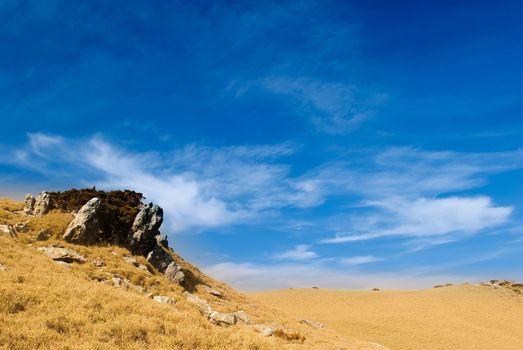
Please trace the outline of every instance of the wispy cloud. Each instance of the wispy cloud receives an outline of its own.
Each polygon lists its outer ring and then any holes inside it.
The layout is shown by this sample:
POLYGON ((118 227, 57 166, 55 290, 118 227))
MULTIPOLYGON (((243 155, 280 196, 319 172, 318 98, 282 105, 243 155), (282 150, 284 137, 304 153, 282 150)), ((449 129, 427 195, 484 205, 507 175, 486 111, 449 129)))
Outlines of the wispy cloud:
MULTIPOLYGON (((323 205, 333 196, 343 199, 340 209, 347 220, 331 219, 328 215, 319 219, 322 231, 333 236, 323 239, 321 243, 344 243, 386 237, 422 238, 439 237, 436 243, 448 242, 507 223, 513 210, 511 206, 497 206, 489 196, 468 196, 455 193, 484 185, 490 174, 523 167, 523 152, 519 150, 511 152, 487 153, 426 152, 411 148, 391 148, 349 161, 324 164, 294 175, 287 159, 300 149, 292 143, 285 144, 250 146, 233 146, 217 148, 189 145, 167 152, 133 152, 112 144, 99 135, 84 139, 72 139, 46 134, 29 134, 26 146, 5 151, 0 161, 40 172, 52 177, 75 177, 78 183, 95 184, 103 188, 132 188, 145 194, 149 200, 157 202, 167 210, 170 225, 175 232, 192 228, 205 228, 242 223, 259 223, 260 218, 277 215, 288 208, 305 209, 323 205)), ((315 254, 311 249, 300 246, 294 250, 295 257, 315 254)), ((318 230, 320 224, 309 224, 307 230, 318 230)), ((419 248, 435 240, 426 240, 419 248)))
POLYGON ((318 254, 315 252, 310 250, 311 246, 309 245, 298 245, 293 249, 276 255, 275 258, 281 260, 309 260, 317 258, 318 254))
POLYGON ((382 223, 370 232, 355 234, 343 234, 339 233, 333 238, 323 240, 322 243, 338 243, 351 242, 391 236, 408 236, 415 237, 438 236, 453 234, 472 234, 491 227, 507 222, 512 211, 512 207, 499 207, 493 206, 491 199, 487 197, 447 197, 449 198, 434 199, 420 198, 411 202, 404 199, 394 199, 368 203, 370 205, 384 210, 382 223), (382 228, 383 225, 391 226, 388 228, 382 228))
POLYGON ((307 117, 322 131, 332 134, 344 134, 352 131, 373 115, 373 109, 385 99, 385 95, 366 96, 354 86, 338 82, 326 82, 309 78, 272 77, 264 79, 262 83, 265 88, 274 93, 289 96, 293 98, 292 106, 301 114, 307 117))
POLYGON ((346 258, 339 259, 342 264, 352 266, 366 264, 371 263, 378 262, 383 260, 383 258, 377 257, 370 255, 366 255, 368 256, 357 256, 346 258))
POLYGON ((9 155, 0 161, 27 168, 58 178, 66 176, 77 176, 77 182, 94 184, 102 188, 131 188, 145 194, 147 198, 160 204, 168 212, 167 220, 175 232, 192 228, 213 227, 255 220, 265 212, 286 207, 308 207, 320 204, 323 200, 306 184, 289 177, 289 166, 274 161, 292 154, 294 149, 292 145, 248 146, 208 148, 192 145, 164 154, 128 151, 112 144, 99 136, 79 140, 69 139, 57 136, 36 133, 28 135, 28 142, 26 146, 12 150, 9 155))

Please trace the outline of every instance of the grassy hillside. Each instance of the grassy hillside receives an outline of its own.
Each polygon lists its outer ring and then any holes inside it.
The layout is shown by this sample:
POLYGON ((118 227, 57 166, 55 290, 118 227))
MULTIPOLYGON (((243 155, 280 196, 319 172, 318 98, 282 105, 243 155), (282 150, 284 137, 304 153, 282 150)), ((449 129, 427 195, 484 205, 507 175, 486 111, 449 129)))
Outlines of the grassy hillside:
POLYGON ((394 350, 444 349, 449 350, 523 350, 523 297, 518 293, 508 288, 498 288, 474 285, 461 285, 417 291, 345 291, 314 289, 297 289, 257 293, 253 295, 257 300, 287 312, 298 317, 309 318, 322 322, 328 327, 348 336, 380 343, 394 350))
POLYGON ((71 214, 55 211, 40 218, 15 213, 23 207, 21 203, 0 198, 0 225, 27 222, 27 229, 14 237, 0 233, 0 343, 0 349, 380 349, 374 345, 349 339, 328 329, 315 329, 264 305, 203 274, 195 267, 174 254, 175 259, 187 272, 191 283, 188 291, 208 301, 219 312, 245 311, 256 324, 274 325, 285 330, 285 334, 265 337, 256 332, 252 325, 242 324, 227 327, 214 325, 184 298, 182 287, 167 280, 162 274, 158 273, 140 256, 133 257, 127 249, 109 245, 85 246, 68 244, 59 239, 72 218, 71 214), (57 264, 36 248, 57 245, 72 249, 87 258, 85 263, 57 264), (141 292, 131 289, 116 288, 111 282, 112 275, 119 275, 145 291, 141 292), (161 304, 147 297, 147 293, 170 297, 176 300, 175 305, 161 304), (44 241, 35 240, 41 229, 48 229, 51 237, 44 241), (125 261, 125 256, 147 266, 148 272, 125 261), (223 293, 222 297, 210 295, 203 285, 207 285, 223 293), (294 339, 284 339, 288 335, 295 335, 294 339))

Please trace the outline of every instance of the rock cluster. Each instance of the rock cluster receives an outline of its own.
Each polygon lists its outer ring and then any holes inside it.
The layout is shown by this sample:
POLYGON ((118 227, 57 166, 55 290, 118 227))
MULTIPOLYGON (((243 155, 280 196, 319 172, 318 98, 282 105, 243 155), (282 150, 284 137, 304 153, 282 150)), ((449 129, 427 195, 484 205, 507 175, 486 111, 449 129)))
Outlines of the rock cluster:
POLYGON ((522 294, 523 290, 523 283, 520 283, 516 281, 510 280, 490 280, 489 282, 481 283, 481 285, 488 286, 496 288, 503 288, 512 290, 518 294, 522 294))
POLYGON ((48 193, 44 191, 39 194, 36 198, 30 194, 26 195, 24 204, 24 208, 23 210, 25 214, 29 215, 42 216, 48 213, 52 207, 52 202, 51 197, 48 193))
POLYGON ((185 275, 182 268, 172 259, 171 255, 167 252, 165 248, 157 244, 147 255, 147 261, 152 265, 159 271, 163 273, 170 280, 175 283, 180 283, 184 281, 185 275))
POLYGON ((213 323, 217 325, 226 326, 234 325, 238 323, 251 324, 250 317, 242 310, 230 313, 222 313, 217 311, 213 309, 209 303, 205 300, 195 295, 188 292, 184 292, 184 297, 185 295, 187 301, 195 305, 199 309, 201 313, 205 316, 213 323))
MULTIPOLYGON (((183 270, 174 260, 168 251, 167 237, 161 235, 159 229, 163 221, 163 209, 157 205, 151 203, 142 206, 135 218, 128 238, 125 242, 126 247, 131 250, 134 254, 146 257, 149 263, 173 282, 179 284, 183 282, 185 278, 183 270)), ((80 209, 68 226, 62 238, 68 242, 78 244, 91 244, 103 242, 106 236, 100 227, 102 202, 99 198, 96 197, 91 199, 85 204, 80 209)), ((127 261, 142 269, 147 270, 145 266, 134 261, 127 261)), ((29 195, 26 199, 26 204, 30 207, 33 201, 29 195)), ((37 198, 46 198, 44 194, 37 198)))
POLYGON ((22 233, 27 231, 28 227, 28 222, 23 222, 25 223, 18 223, 14 225, 2 224, 0 224, 0 233, 7 234, 12 237, 15 237, 18 233, 22 233))

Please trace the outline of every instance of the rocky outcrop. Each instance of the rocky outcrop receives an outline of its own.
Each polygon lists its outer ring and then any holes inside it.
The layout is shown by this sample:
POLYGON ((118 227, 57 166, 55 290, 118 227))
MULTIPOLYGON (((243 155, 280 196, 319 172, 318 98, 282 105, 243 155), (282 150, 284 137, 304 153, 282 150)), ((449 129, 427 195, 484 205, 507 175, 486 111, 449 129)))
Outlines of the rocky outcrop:
POLYGON ((194 304, 200 311, 203 315, 207 317, 213 323, 217 325, 223 326, 227 326, 234 325, 239 322, 247 324, 251 323, 249 316, 243 311, 239 311, 231 313, 222 313, 214 310, 206 300, 202 299, 195 295, 187 292, 183 292, 185 297, 188 302, 194 304))
POLYGON ((50 195, 46 192, 44 191, 39 194, 36 198, 34 202, 33 211, 32 209, 32 214, 39 217, 44 215, 48 213, 52 208, 52 201, 50 195))
POLYGON ((61 247, 47 246, 49 247, 41 247, 36 249, 41 251, 50 258, 55 261, 59 261, 67 263, 71 263, 75 262, 79 263, 83 263, 87 260, 83 256, 76 252, 70 249, 61 247))
POLYGON ((182 268, 177 264, 173 261, 168 266, 164 273, 164 276, 172 282, 179 284, 182 283, 185 279, 185 275, 182 268))
MULTIPOLYGON (((161 235, 159 229, 163 222, 163 209, 157 205, 151 203, 144 205, 139 204, 142 195, 129 191, 115 191, 107 193, 93 190, 71 190, 63 193, 57 192, 43 192, 35 198, 31 195, 26 196, 24 212, 31 215, 43 215, 53 208, 70 211, 79 210, 68 226, 62 238, 69 243, 81 244, 110 243, 124 246, 134 254, 144 256, 150 264, 172 282, 179 284, 185 280, 185 274, 181 266, 176 263, 169 252, 167 236, 161 235), (101 195, 94 197, 78 209, 82 202, 78 203, 78 198, 82 199, 93 192, 101 195)), ((127 261, 140 269, 149 272, 148 267, 135 261, 127 261)), ((49 236, 43 233, 38 235, 38 240, 45 240, 49 236)))
POLYGON ((71 243, 84 244, 92 244, 97 242, 100 234, 99 220, 98 216, 101 203, 100 199, 95 197, 86 203, 75 216, 75 217, 68 226, 63 237, 64 240, 71 243))
POLYGON ((150 203, 142 208, 135 218, 132 228, 132 235, 130 243, 130 247, 134 254, 141 255, 147 255, 158 243, 156 236, 160 236, 159 229, 163 221, 163 209, 157 205, 150 203))
POLYGON ((33 215, 36 200, 35 199, 31 194, 27 194, 25 197, 23 213, 30 215, 33 215))
POLYGON ((156 245, 151 252, 147 255, 147 261, 154 267, 159 271, 163 273, 168 279, 175 283, 180 283, 184 281, 185 275, 182 268, 173 260, 171 256, 162 246, 156 245))

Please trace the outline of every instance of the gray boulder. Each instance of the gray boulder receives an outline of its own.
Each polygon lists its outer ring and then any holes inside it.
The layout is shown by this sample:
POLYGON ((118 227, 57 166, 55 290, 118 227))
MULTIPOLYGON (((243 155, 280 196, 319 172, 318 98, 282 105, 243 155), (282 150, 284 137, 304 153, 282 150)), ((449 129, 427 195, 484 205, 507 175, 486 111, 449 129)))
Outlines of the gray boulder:
POLYGON ((52 203, 50 195, 46 192, 44 191, 39 194, 35 199, 32 214, 36 216, 42 216, 46 214, 50 211, 52 207, 52 203))
POLYGON ((30 194, 28 194, 25 196, 24 207, 23 211, 25 214, 32 215, 34 211, 36 199, 30 194))
POLYGON ((36 248, 41 251, 50 258, 55 261, 59 261, 67 263, 71 263, 75 262, 79 263, 83 263, 87 260, 83 256, 76 252, 68 248, 58 247, 49 246, 47 247, 36 248))
POLYGON ((43 229, 39 231, 36 237, 36 240, 39 241, 45 241, 49 239, 51 235, 49 229, 43 229))
POLYGON ((164 273, 169 265, 174 261, 166 250, 160 246, 155 246, 149 253, 146 258, 148 262, 160 272, 164 273))
POLYGON ((182 268, 175 262, 167 251, 163 247, 156 245, 151 252, 147 255, 147 261, 154 267, 159 271, 165 275, 168 279, 175 283, 180 283, 184 281, 185 275, 182 268))
POLYGON ((101 200, 96 197, 88 201, 79 211, 66 229, 63 239, 68 242, 80 244, 91 244, 97 242, 100 234, 99 219, 99 210, 101 206, 101 200))
POLYGON ((197 307, 201 312, 203 314, 208 317, 214 312, 214 310, 209 304, 207 301, 202 299, 195 295, 188 292, 184 292, 183 294, 188 302, 193 304, 197 306, 197 307))
POLYGON ((235 316, 238 323, 250 324, 252 323, 251 319, 248 314, 245 311, 241 310, 240 310, 233 313, 235 316))
POLYGON ((159 229, 163 221, 163 209, 157 205, 151 203, 142 207, 142 208, 135 218, 132 228, 132 236, 130 242, 130 247, 134 254, 139 255, 145 255, 153 249, 157 244, 157 240, 156 236, 160 235, 159 229))
POLYGON ((236 317, 234 314, 230 313, 222 313, 215 311, 209 315, 209 320, 213 323, 217 325, 227 326, 236 324, 236 317))
POLYGON ((210 294, 217 297, 223 297, 223 293, 222 293, 219 291, 206 285, 203 285, 203 288, 210 294))
POLYGON ((183 282, 185 278, 185 275, 181 267, 177 264, 175 262, 171 262, 168 266, 164 273, 165 277, 169 279, 171 281, 179 284, 183 282))

